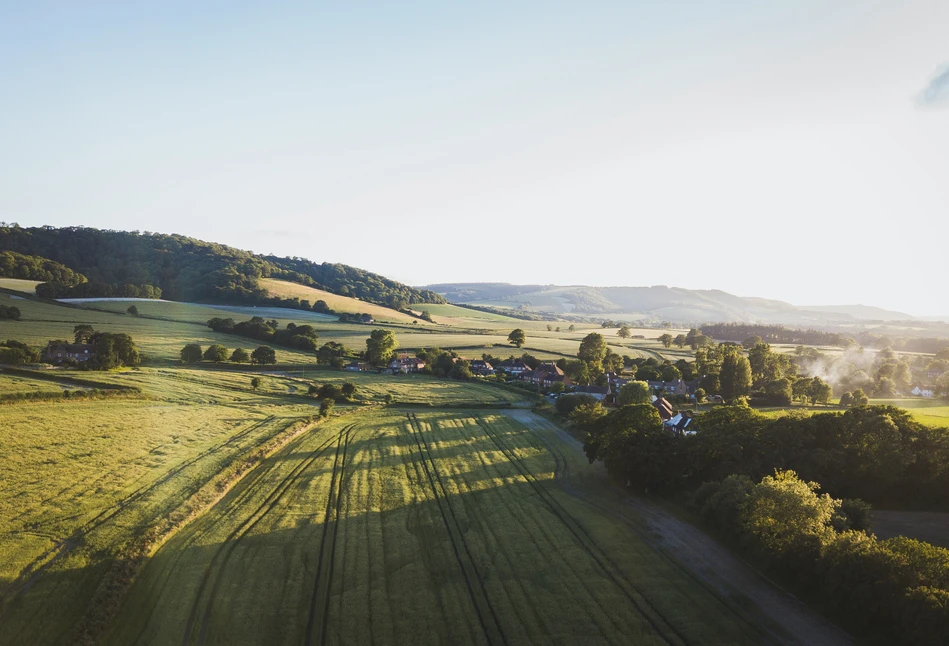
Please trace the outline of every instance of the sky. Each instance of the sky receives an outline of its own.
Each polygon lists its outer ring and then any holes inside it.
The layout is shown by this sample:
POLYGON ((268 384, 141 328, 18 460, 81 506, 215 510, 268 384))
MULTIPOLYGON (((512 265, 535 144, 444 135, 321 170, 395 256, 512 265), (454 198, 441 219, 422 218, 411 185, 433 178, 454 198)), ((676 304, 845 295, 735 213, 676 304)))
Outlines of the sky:
POLYGON ((329 3, 325 2, 0 2, 0 220, 25 225, 71 225, 184 234, 259 252, 346 263, 415 285, 461 281, 601 285, 667 285, 778 299, 801 305, 865 303, 921 315, 949 315, 949 292, 939 284, 949 268, 945 248, 949 195, 949 6, 945 0, 619 1, 329 3))

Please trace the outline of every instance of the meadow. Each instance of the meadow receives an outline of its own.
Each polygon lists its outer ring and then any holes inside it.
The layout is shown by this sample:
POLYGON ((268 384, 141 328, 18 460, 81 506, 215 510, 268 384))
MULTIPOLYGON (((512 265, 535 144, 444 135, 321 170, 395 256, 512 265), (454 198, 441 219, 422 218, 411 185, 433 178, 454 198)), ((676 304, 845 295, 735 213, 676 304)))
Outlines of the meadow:
POLYGON ((576 449, 566 450, 556 432, 532 431, 506 416, 488 412, 404 412, 392 410, 338 420, 303 434, 259 465, 207 513, 179 532, 156 552, 133 584, 103 641, 118 644, 147 643, 504 643, 725 644, 760 643, 762 635, 734 601, 716 597, 609 511, 588 505, 557 483, 567 470, 586 467, 576 449))
POLYGON ((312 304, 319 300, 324 300, 333 312, 353 314, 362 313, 368 313, 381 322, 411 323, 418 320, 413 317, 395 310, 357 299, 336 294, 304 285, 276 279, 262 278, 258 284, 271 295, 286 298, 298 298, 302 300, 307 300, 312 304))

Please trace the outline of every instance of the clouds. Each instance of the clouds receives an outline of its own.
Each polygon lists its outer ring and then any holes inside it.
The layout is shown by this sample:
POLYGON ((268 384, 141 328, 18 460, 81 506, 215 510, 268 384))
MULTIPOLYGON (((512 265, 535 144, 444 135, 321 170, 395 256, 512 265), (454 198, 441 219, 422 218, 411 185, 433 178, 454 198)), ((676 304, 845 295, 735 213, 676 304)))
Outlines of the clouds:
POLYGON ((930 83, 920 96, 920 100, 922 104, 930 106, 942 106, 949 107, 949 67, 946 67, 932 79, 930 83))

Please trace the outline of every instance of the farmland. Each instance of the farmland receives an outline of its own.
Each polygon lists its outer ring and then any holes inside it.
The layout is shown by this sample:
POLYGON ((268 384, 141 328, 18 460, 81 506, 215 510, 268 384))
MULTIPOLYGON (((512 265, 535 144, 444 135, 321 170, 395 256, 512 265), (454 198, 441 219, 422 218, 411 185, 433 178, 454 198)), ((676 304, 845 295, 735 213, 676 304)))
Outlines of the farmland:
POLYGON ((418 320, 395 310, 349 297, 338 295, 330 292, 299 284, 275 279, 265 278, 259 281, 262 288, 266 289, 270 295, 285 298, 298 298, 302 300, 309 300, 311 304, 319 300, 326 302, 329 308, 335 312, 342 313, 367 313, 381 321, 404 323, 411 323, 418 320))
POLYGON ((159 549, 135 582, 107 636, 107 643, 199 642, 368 643, 571 643, 586 639, 610 643, 759 643, 762 634, 739 613, 686 575, 673 561, 660 555, 624 523, 566 493, 555 480, 568 468, 581 468, 581 456, 547 448, 557 435, 538 436, 511 419, 492 413, 454 412, 411 413, 393 411, 342 419, 300 436, 249 474, 209 512, 184 529, 159 549))

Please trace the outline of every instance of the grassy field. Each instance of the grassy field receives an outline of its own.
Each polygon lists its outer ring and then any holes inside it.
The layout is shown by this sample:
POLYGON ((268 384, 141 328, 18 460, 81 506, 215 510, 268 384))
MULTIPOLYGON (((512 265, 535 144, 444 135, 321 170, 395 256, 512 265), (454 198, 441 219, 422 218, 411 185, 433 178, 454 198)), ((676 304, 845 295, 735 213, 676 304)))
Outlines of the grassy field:
POLYGON ((0 288, 30 294, 35 294, 35 287, 43 281, 8 278, 0 278, 0 288))
MULTIPOLYGON (((97 380, 140 387, 142 398, 113 401, 78 401, 10 404, 0 407, 4 436, 0 448, 0 643, 57 643, 73 639, 78 626, 87 625, 103 601, 102 584, 161 528, 185 519, 193 499, 208 483, 267 443, 294 430, 316 414, 318 401, 304 395, 308 384, 295 375, 263 375, 260 389, 251 388, 249 373, 171 368, 95 373, 97 380)), ((314 383, 352 381, 358 385, 357 398, 368 403, 390 394, 400 401, 448 405, 505 404, 518 398, 507 391, 484 385, 326 371, 306 375, 322 377, 314 383)), ((20 377, 0 376, 4 384, 20 377)))
MULTIPOLYGON (((916 421, 930 426, 941 427, 949 427, 949 405, 944 400, 934 399, 906 398, 898 399, 870 399, 870 405, 891 405, 907 410, 916 421)), ((834 405, 822 405, 814 406, 794 405, 789 407, 770 407, 758 408, 759 412, 773 418, 777 418, 789 415, 800 415, 807 416, 819 413, 844 411, 847 409, 834 405)))
POLYGON ((311 304, 323 299, 334 312, 345 313, 368 313, 381 322, 411 323, 417 319, 398 311, 354 298, 342 296, 314 288, 282 280, 264 278, 259 281, 261 287, 268 291, 271 295, 286 298, 296 297, 302 299, 309 300, 311 304))
POLYGON ((0 394, 45 393, 60 393, 64 390, 81 390, 85 388, 74 385, 60 384, 51 381, 4 374, 0 374, 0 394))
POLYGON ((546 448, 560 441, 554 432, 542 437, 506 417, 489 413, 428 413, 415 415, 392 411, 340 420, 300 436, 249 474, 210 511, 174 536, 154 555, 132 587, 106 637, 106 643, 489 643, 741 644, 761 641, 755 629, 611 514, 585 504, 556 485, 555 475, 565 469, 583 469, 582 456, 546 448))

